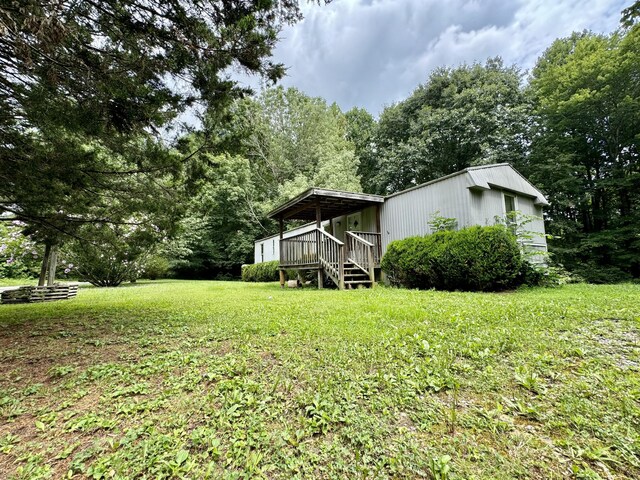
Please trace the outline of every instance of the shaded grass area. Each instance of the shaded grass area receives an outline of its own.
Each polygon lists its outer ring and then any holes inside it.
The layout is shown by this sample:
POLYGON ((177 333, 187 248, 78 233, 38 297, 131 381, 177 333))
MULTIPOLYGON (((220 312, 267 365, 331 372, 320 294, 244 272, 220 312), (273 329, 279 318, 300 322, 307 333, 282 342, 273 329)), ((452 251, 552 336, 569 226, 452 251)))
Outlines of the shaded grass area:
POLYGON ((0 278, 0 287, 10 287, 14 286, 33 285, 37 285, 38 281, 37 279, 29 278, 0 278))
POLYGON ((0 307, 0 472, 15 478, 233 478, 640 478, 640 285, 600 286, 574 285, 556 289, 535 289, 503 294, 421 292, 382 288, 352 291, 280 290, 277 284, 169 281, 144 283, 121 289, 82 289, 76 299, 63 302, 0 307))
MULTIPOLYGON (((0 288, 10 287, 29 286, 38 286, 38 278, 33 278, 25 277, 23 278, 0 278, 0 288)), ((69 283, 77 283, 83 288, 88 288, 93 287, 86 282, 80 282, 79 280, 70 278, 56 278, 56 283, 66 284, 69 283)))

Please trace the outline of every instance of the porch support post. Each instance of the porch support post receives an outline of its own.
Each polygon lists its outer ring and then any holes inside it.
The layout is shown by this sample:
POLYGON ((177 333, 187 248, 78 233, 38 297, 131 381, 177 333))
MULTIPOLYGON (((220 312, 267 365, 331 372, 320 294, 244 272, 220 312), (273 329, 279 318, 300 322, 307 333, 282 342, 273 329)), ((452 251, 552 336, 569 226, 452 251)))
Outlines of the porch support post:
MULTIPOLYGON (((317 237, 318 265, 318 270, 317 277, 318 289, 323 289, 324 277, 322 264, 320 260, 320 240, 321 242, 320 232, 317 232, 317 237)), ((316 199, 316 227, 320 230, 322 227, 322 220, 320 199, 316 199)))
POLYGON ((322 219, 321 216, 321 208, 320 201, 318 198, 316 201, 316 224, 317 228, 321 228, 322 219))
POLYGON ((339 248, 339 270, 338 274, 339 280, 339 285, 338 285, 340 290, 345 290, 344 275, 345 252, 345 245, 340 245, 339 248))
POLYGON ((381 249, 382 243, 381 218, 381 207, 379 203, 376 207, 376 225, 377 233, 380 234, 377 244, 373 247, 377 249, 377 255, 379 260, 381 260, 382 253, 381 249))
MULTIPOLYGON (((279 262, 282 266, 283 254, 283 218, 281 215, 279 218, 279 262)), ((280 267, 279 274, 279 279, 281 288, 284 288, 285 282, 285 270, 280 267)))
POLYGON ((375 283, 375 271, 374 258, 373 249, 376 248, 375 245, 371 247, 367 247, 368 263, 369 267, 368 271, 369 275, 369 279, 371 283, 371 287, 373 288, 375 283))

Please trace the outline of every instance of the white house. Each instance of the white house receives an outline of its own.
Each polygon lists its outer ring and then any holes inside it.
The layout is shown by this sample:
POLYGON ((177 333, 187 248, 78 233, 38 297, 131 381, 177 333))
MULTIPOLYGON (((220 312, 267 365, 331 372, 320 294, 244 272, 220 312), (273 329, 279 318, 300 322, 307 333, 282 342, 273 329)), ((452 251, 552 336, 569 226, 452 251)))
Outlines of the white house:
POLYGON ((508 163, 503 163, 469 168, 385 197, 376 195, 311 188, 269 213, 270 217, 280 220, 280 234, 255 241, 255 263, 278 260, 282 269, 316 269, 320 280, 326 274, 341 288, 373 282, 381 258, 390 242, 412 236, 429 234, 429 221, 434 214, 456 219, 459 228, 475 225, 494 225, 497 218, 504 218, 509 212, 517 211, 534 219, 526 227, 534 235, 527 243, 532 250, 547 251, 542 208, 548 204, 544 195, 508 163), (285 233, 283 226, 286 220, 308 220, 313 222, 285 233))

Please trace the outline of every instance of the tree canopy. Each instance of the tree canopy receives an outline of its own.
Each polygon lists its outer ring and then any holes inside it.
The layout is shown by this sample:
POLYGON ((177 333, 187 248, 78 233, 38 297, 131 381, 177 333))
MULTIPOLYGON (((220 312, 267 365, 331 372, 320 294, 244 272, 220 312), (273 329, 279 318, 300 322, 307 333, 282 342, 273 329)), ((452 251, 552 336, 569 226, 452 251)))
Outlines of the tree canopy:
POLYGON ((506 67, 500 59, 490 59, 484 64, 463 65, 456 68, 439 68, 432 73, 426 83, 418 87, 409 98, 385 109, 382 113, 377 127, 376 144, 378 151, 378 171, 376 191, 380 193, 391 193, 474 165, 517 160, 523 153, 525 143, 522 133, 525 129, 527 108, 521 85, 521 74, 517 67, 506 67))
POLYGON ((73 234, 78 223, 122 222, 134 211, 149 213, 161 205, 164 198, 171 199, 185 159, 192 159, 191 151, 181 157, 169 152, 160 134, 184 110, 200 103, 211 111, 220 110, 233 99, 247 93, 229 78, 229 69, 236 69, 274 81, 284 74, 284 67, 269 60, 281 26, 295 21, 300 17, 297 0, 268 0, 259 2, 199 0, 118 0, 71 2, 29 0, 22 2, 4 2, 0 10, 0 136, 0 208, 13 214, 47 235, 73 234))
POLYGON ((640 223, 640 164, 639 160, 640 102, 640 82, 637 74, 640 70, 640 28, 636 26, 625 33, 617 32, 607 36, 582 33, 558 40, 541 56, 533 71, 529 89, 534 101, 535 134, 533 138, 532 153, 522 167, 534 182, 549 193, 551 203, 548 226, 551 233, 561 237, 557 250, 563 260, 573 267, 585 270, 586 275, 595 277, 606 266, 638 276, 640 272, 640 238, 637 234, 640 223))

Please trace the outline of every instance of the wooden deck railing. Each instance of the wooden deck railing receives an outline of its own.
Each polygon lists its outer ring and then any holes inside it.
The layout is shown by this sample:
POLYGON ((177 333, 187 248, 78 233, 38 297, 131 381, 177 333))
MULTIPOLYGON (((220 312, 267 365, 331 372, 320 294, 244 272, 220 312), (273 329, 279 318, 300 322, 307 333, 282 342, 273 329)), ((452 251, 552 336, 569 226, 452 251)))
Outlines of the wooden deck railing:
POLYGON ((379 268, 381 257, 381 234, 376 232, 359 232, 356 231, 352 232, 347 232, 358 237, 363 240, 367 241, 369 243, 373 244, 373 253, 375 266, 379 268))
POLYGON ((380 264, 381 250, 380 234, 373 232, 353 232, 347 231, 345 236, 346 244, 322 229, 316 229, 286 238, 282 239, 280 243, 280 268, 321 268, 340 288, 344 288, 344 269, 345 261, 349 261, 365 272, 373 283, 375 277, 374 273, 375 269, 380 264))
POLYGON ((290 267, 312 265, 318 265, 318 238, 317 229, 311 231, 292 236, 281 240, 280 245, 280 265, 284 267, 290 267))

